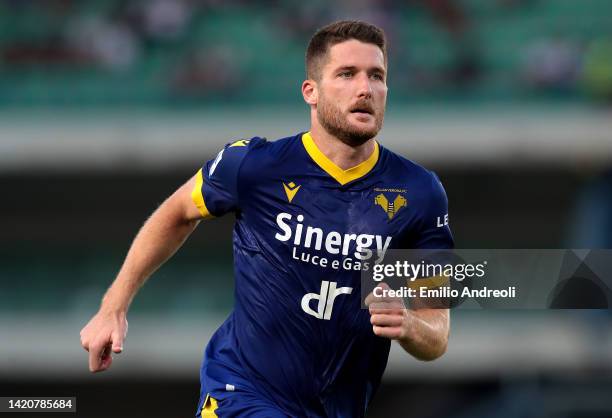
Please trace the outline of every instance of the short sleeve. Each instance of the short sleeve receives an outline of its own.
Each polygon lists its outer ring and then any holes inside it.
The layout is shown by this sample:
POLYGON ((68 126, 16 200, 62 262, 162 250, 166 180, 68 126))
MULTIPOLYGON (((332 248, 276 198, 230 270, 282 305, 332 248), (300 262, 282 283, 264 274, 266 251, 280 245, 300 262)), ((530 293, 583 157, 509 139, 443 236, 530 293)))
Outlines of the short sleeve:
POLYGON ((192 192, 192 200, 198 208, 203 218, 222 216, 227 213, 236 211, 239 207, 238 187, 240 167, 249 150, 251 140, 243 139, 228 144, 217 154, 215 158, 207 162, 196 174, 196 183, 192 192))
POLYGON ((432 171, 431 176, 431 191, 420 215, 421 219, 413 242, 412 247, 416 249, 452 249, 454 246, 454 240, 450 228, 448 210, 448 200, 443 186, 437 176, 432 171))

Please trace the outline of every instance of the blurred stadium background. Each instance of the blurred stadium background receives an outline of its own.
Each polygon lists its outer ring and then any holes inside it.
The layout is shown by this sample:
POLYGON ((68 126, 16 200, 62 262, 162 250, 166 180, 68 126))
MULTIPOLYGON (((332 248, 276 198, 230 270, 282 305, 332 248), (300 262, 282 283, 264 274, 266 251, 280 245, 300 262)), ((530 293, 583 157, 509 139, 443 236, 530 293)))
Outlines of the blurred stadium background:
MULTIPOLYGON (((303 57, 307 40, 316 28, 337 18, 361 18, 385 27, 390 41, 389 104, 381 143, 438 172, 449 194, 451 221, 458 248, 611 248, 612 239, 612 2, 606 0, 394 0, 324 1, 116 0, 0 0, 0 396, 78 396, 78 417, 175 417, 193 414, 199 390, 198 371, 201 353, 210 335, 232 307, 231 218, 203 223, 179 254, 153 277, 133 303, 126 351, 106 374, 90 376, 78 336, 118 269, 131 240, 148 213, 229 140, 257 135, 272 139, 308 129, 308 116, 298 88, 303 78, 303 57)), ((454 311, 450 348, 445 357, 433 363, 418 363, 394 349, 381 389, 369 417, 473 418, 490 417, 604 418, 612 416, 612 340, 610 311, 454 311)))

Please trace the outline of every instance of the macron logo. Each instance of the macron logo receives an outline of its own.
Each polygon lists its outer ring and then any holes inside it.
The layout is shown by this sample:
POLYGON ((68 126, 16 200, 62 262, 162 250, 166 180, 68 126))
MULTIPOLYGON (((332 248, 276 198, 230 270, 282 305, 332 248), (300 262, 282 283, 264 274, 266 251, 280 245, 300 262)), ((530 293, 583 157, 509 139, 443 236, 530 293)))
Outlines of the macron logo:
POLYGON ((311 293, 304 295, 301 301, 301 306, 304 312, 319 319, 330 320, 332 315, 333 305, 336 297, 342 294, 351 294, 353 289, 350 287, 343 287, 337 288, 337 283, 335 282, 322 281, 320 292, 319 294, 311 293), (310 302, 314 299, 318 301, 316 312, 310 306, 310 302))

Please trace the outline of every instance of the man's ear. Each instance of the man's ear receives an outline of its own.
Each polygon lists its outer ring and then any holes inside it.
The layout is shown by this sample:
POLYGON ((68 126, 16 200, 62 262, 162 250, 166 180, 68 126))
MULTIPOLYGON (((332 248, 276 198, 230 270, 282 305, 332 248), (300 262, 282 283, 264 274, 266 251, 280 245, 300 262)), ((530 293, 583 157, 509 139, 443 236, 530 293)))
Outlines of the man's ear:
POLYGON ((302 91, 303 97, 306 103, 310 105, 316 105, 318 102, 318 86, 316 82, 312 79, 308 79, 303 82, 302 87, 302 91))

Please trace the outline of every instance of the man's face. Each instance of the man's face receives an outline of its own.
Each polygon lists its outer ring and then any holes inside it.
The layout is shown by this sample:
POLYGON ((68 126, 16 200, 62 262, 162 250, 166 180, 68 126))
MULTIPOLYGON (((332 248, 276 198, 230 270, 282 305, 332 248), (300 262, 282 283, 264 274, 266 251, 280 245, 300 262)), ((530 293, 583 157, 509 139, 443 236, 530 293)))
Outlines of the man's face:
POLYGON ((335 136, 347 144, 354 146, 359 145, 376 136, 381 129, 384 117, 387 91, 386 78, 386 67, 382 50, 376 45, 353 40, 348 40, 330 47, 326 61, 321 70, 321 77, 318 86, 317 118, 326 131, 335 136))

